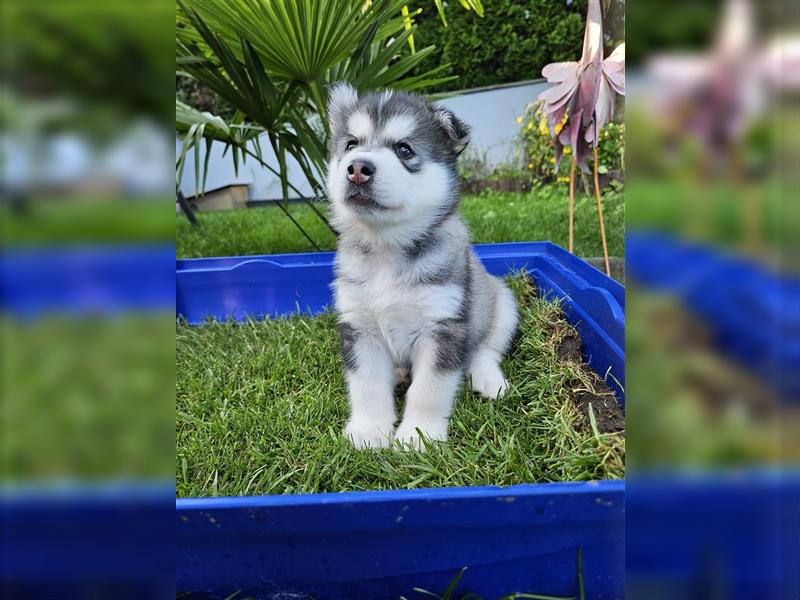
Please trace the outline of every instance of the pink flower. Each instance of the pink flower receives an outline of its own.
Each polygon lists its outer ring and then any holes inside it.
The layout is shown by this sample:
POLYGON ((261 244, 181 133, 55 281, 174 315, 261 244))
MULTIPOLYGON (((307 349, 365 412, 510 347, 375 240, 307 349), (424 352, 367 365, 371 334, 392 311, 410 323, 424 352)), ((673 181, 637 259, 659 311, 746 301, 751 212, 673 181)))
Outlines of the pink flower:
POLYGON ((607 59, 603 60, 603 36, 600 0, 589 0, 582 56, 579 62, 564 62, 547 64, 541 74, 554 85, 539 95, 538 99, 543 102, 543 111, 549 125, 556 151, 556 165, 560 163, 564 147, 572 147, 579 168, 589 173, 586 161, 591 146, 597 143, 599 130, 611 119, 614 111, 616 94, 625 95, 625 70, 624 43, 617 47, 607 59))

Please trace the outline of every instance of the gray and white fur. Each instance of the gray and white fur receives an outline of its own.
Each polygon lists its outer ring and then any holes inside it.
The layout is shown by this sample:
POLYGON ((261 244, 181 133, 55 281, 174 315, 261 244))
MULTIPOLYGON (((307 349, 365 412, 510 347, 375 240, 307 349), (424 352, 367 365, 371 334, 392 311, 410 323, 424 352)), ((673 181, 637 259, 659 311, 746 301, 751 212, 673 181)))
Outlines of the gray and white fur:
POLYGON ((469 246, 469 232, 457 211, 459 198, 456 158, 468 141, 468 127, 448 111, 412 94, 388 91, 360 96, 350 85, 334 84, 329 96, 330 150, 327 185, 338 242, 333 289, 351 411, 344 433, 356 447, 387 447, 396 439, 406 445, 422 449, 419 431, 430 440, 445 440, 456 394, 465 374, 470 374, 473 390, 494 400, 508 388, 499 364, 516 330, 518 316, 514 296, 502 281, 488 274, 469 246), (394 385, 409 373, 411 377, 403 417, 396 428, 394 385))

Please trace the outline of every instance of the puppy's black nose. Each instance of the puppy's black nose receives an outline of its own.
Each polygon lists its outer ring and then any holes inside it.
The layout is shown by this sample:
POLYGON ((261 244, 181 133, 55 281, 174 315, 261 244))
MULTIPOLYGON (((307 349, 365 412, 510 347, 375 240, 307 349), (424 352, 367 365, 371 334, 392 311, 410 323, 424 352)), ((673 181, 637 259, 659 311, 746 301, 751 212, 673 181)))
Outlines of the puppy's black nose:
POLYGON ((375 165, 369 161, 361 159, 351 162, 347 169, 349 181, 360 184, 367 182, 375 172, 375 165))

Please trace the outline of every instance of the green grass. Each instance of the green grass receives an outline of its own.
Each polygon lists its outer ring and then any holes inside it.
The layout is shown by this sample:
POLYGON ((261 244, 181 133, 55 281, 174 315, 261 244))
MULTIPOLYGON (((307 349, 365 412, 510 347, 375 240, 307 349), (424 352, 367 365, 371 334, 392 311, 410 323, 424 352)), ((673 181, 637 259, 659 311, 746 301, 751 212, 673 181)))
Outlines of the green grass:
POLYGON ((28 206, 28 212, 22 215, 12 213, 5 204, 0 206, 0 245, 14 246, 37 244, 99 243, 172 242, 175 235, 175 208, 174 199, 166 198, 127 200, 117 198, 99 199, 37 198, 31 200, 28 206))
POLYGON ((598 377, 585 366, 557 352, 563 339, 577 335, 565 321, 558 305, 539 299, 526 277, 509 279, 521 305, 521 338, 503 366, 512 388, 499 402, 486 401, 465 388, 460 392, 447 443, 434 445, 425 453, 393 450, 357 451, 340 435, 347 416, 347 402, 333 314, 240 324, 212 323, 198 327, 177 326, 176 461, 177 496, 222 496, 475 485, 510 485, 515 483, 620 478, 624 475, 624 434, 594 432, 577 410, 573 398, 583 390, 603 393, 598 377))
MULTIPOLYGON (((183 216, 178 216, 176 236, 177 256, 185 258, 301 252, 315 251, 313 247, 299 232, 278 207, 269 207, 234 211, 197 214, 203 227, 193 228, 183 216)), ((568 204, 566 187, 562 185, 538 188, 526 194, 491 192, 462 199, 461 211, 470 228, 474 243, 487 243, 517 241, 550 240, 566 248, 568 241, 568 204)), ((576 200, 575 251, 580 256, 598 256, 602 254, 594 198, 581 196, 576 200)), ((624 252, 624 201, 622 192, 608 189, 604 193, 604 210, 609 252, 613 256, 622 256, 624 252)), ((294 217, 322 249, 332 250, 335 246, 335 237, 308 206, 295 204, 288 208, 294 217)))
POLYGON ((705 242, 734 248, 743 246, 747 240, 748 221, 757 214, 757 222, 749 224, 764 245, 778 245, 784 240, 795 239, 797 220, 791 218, 789 184, 776 178, 747 183, 724 181, 699 182, 693 179, 639 176, 631 179, 626 188, 627 206, 627 224, 629 228, 653 228, 679 235, 692 237, 705 242))
POLYGON ((172 454, 175 440, 170 419, 174 413, 173 389, 175 378, 173 325, 175 316, 163 312, 146 314, 123 314, 107 318, 50 315, 30 320, 19 320, 6 316, 0 318, 0 333, 4 347, 14 349, 3 354, 3 415, 0 421, 0 478, 3 482, 41 481, 57 479, 99 481, 111 478, 147 480, 168 478, 174 469, 172 454))

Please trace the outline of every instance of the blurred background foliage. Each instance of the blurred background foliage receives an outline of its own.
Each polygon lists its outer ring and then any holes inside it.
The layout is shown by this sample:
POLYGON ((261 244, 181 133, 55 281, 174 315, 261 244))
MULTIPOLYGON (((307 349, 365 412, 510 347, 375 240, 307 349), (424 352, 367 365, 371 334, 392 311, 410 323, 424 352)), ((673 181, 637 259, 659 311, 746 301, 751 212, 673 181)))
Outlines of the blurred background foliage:
POLYGON ((641 67, 646 60, 655 53, 673 49, 681 51, 701 50, 709 46, 724 0, 648 0, 627 11, 626 17, 628 30, 636 33, 628 37, 626 48, 626 65, 631 68, 641 67))
MULTIPOLYGON (((16 94, 29 99, 52 101, 56 97, 67 97, 82 106, 74 113, 75 122, 86 133, 94 133, 98 126, 119 127, 120 121, 100 118, 110 114, 118 118, 149 116, 168 128, 172 118, 171 106, 165 104, 174 67, 171 44, 164 43, 172 37, 174 6, 167 2, 148 1, 133 5, 128 2, 107 3, 104 7, 95 2, 61 2, 54 0, 36 2, 4 2, 3 21, 7 35, 13 42, 4 45, 4 59, 0 65, 0 73, 16 94)), ((2 122, 4 127, 14 126, 13 117, 2 122)))
MULTIPOLYGON (((751 328, 775 332, 762 360, 785 355, 798 342, 794 331, 781 325, 793 323, 790 306, 796 299, 798 207, 790 190, 796 189, 798 124, 797 86, 789 56, 796 56, 797 23, 775 21, 785 6, 744 0, 658 1, 630 4, 626 19, 632 34, 627 45, 629 76, 635 72, 636 84, 626 100, 626 123, 629 147, 626 156, 626 227, 630 233, 656 232, 691 248, 697 246, 731 264, 759 270, 779 291, 753 288, 752 284, 730 275, 731 305, 719 304, 720 315, 737 306, 753 316, 730 324, 724 339, 745 338, 751 328), (756 299, 772 298, 769 310, 757 309, 756 299)), ((771 378, 757 374, 755 368, 723 351, 718 326, 697 315, 676 292, 668 293, 643 283, 629 272, 626 299, 627 387, 630 475, 636 475, 648 469, 701 470, 798 463, 800 449, 798 404, 782 393, 776 382, 793 376, 776 363, 771 378)), ((685 265, 664 265, 649 276, 683 283, 691 280, 685 265)))
POLYGON ((124 314, 112 319, 98 319, 94 316, 47 315, 36 321, 22 321, 0 316, 4 344, 13 345, 14 351, 4 353, 3 369, 14 378, 3 385, 2 451, 0 455, 0 483, 18 483, 26 481, 70 480, 97 481, 106 478, 152 480, 166 477, 174 461, 174 357, 175 343, 163 334, 175 321, 166 311, 160 314, 124 314))

